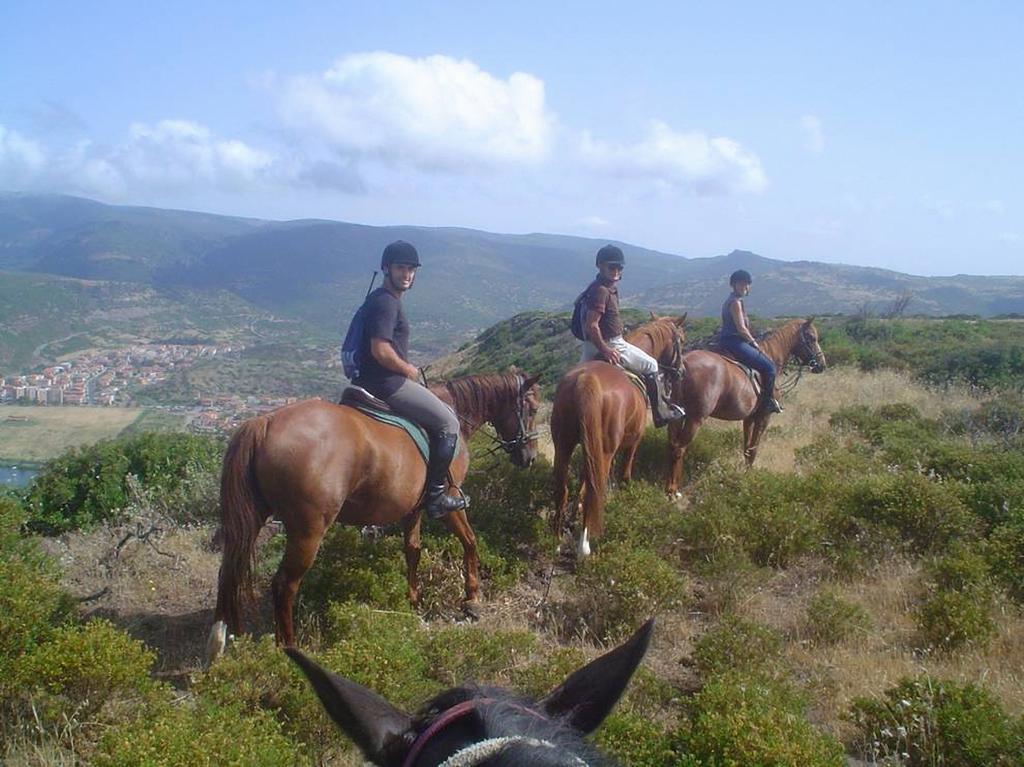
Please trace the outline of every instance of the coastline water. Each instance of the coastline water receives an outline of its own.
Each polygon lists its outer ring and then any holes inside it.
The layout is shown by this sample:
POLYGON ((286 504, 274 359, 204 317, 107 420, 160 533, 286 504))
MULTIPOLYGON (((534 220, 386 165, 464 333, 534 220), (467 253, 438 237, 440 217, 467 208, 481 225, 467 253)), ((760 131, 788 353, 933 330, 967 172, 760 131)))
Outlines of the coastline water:
POLYGON ((38 467, 31 467, 0 465, 0 486, 5 487, 22 487, 27 486, 30 482, 39 472, 38 467))

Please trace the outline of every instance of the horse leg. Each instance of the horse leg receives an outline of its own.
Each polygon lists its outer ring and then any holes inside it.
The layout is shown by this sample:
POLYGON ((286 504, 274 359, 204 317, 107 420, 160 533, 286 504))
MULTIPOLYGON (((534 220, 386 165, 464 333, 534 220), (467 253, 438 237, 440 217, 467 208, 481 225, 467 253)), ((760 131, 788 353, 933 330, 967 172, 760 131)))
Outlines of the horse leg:
POLYGON ((682 476, 685 454, 702 423, 702 419, 688 415, 685 419, 670 422, 668 429, 670 464, 666 486, 666 494, 671 497, 677 498, 681 497, 679 486, 682 476))
POLYGON ((577 555, 579 559, 590 556, 591 550, 589 539, 592 530, 598 533, 603 532, 603 514, 608 480, 614 453, 606 455, 601 455, 595 463, 597 468, 596 476, 591 476, 589 482, 590 488, 588 493, 585 482, 581 495, 583 508, 581 527, 577 543, 577 555))
POLYGON ((753 464, 754 454, 756 451, 753 447, 752 435, 755 417, 751 416, 743 420, 743 453, 746 464, 748 468, 753 464))
POLYGON ((295 531, 287 530, 287 538, 284 555, 272 582, 275 619, 275 635, 277 644, 285 647, 294 645, 295 638, 293 620, 294 601, 302 579, 313 563, 325 529, 295 531))
POLYGON ((462 544, 464 551, 464 562, 465 596, 463 604, 463 611, 472 618, 479 618, 479 560, 477 550, 475 534, 469 524, 464 510, 448 513, 444 520, 446 525, 458 538, 462 544))
POLYGON ((421 556, 421 515, 417 513, 412 513, 403 518, 404 544, 404 550, 407 568, 407 594, 409 601, 413 606, 418 606, 420 599, 418 573, 418 566, 421 556))
POLYGON ((566 508, 568 504, 568 477, 571 452, 556 448, 553 470, 554 506, 555 511, 552 521, 553 532, 557 536, 561 536, 567 522, 566 517, 566 508))
POLYGON ((626 447, 622 457, 622 462, 620 474, 620 484, 626 484, 632 481, 632 473, 636 456, 641 439, 637 439, 637 441, 626 447))
POLYGON ((752 423, 745 453, 747 468, 752 467, 756 458, 757 453, 760 440, 767 426, 769 418, 769 413, 763 413, 750 419, 752 423))

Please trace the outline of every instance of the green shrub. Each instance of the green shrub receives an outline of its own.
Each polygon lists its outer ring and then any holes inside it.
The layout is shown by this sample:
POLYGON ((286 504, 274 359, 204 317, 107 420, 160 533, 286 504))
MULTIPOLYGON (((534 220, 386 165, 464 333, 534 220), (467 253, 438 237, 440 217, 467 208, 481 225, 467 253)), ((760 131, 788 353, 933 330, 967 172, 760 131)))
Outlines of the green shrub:
POLYGON ((989 538, 988 555, 992 574, 998 583, 1006 588, 1011 597, 1020 602, 1024 602, 1024 505, 1016 509, 1006 522, 995 529, 989 538))
POLYGON ((779 676, 782 659, 782 637, 772 629, 734 616, 729 616, 707 632, 696 642, 693 654, 694 663, 704 678, 709 678, 729 672, 741 672, 748 675, 779 676))
MULTIPOLYGON (((223 444, 214 438, 171 432, 149 432, 115 440, 105 440, 92 445, 74 448, 48 464, 30 485, 25 498, 32 530, 48 534, 58 534, 122 516, 132 499, 128 478, 133 475, 143 487, 158 494, 175 493, 199 474, 218 474, 223 450, 223 444)), ((208 507, 204 513, 212 513, 208 507)))
POLYGON ((498 683, 511 667, 523 662, 533 650, 536 644, 536 637, 531 633, 523 631, 509 631, 485 629, 473 626, 457 626, 432 631, 425 639, 425 655, 431 676, 443 685, 451 686, 469 682, 498 683))
POLYGON ((640 767, 658 767, 690 764, 679 752, 674 734, 655 721, 640 715, 616 711, 608 716, 594 735, 594 740, 602 750, 620 760, 622 764, 640 767))
POLYGON ((840 767, 845 763, 842 745, 832 737, 816 731, 806 718, 802 699, 783 683, 748 678, 741 675, 727 674, 713 678, 693 699, 691 720, 684 729, 683 751, 703 765, 759 765, 763 767, 787 767, 794 765, 813 767, 840 767))
MULTIPOLYGON (((688 483, 694 481, 704 474, 712 465, 738 456, 742 449, 740 432, 733 429, 701 429, 686 450, 683 465, 683 480, 688 483)), ((666 429, 657 429, 647 428, 639 446, 634 465, 634 479, 644 480, 659 487, 664 486, 670 462, 668 433, 666 429)))
POLYGON ((843 599, 831 590, 822 590, 813 597, 808 605, 806 620, 806 633, 816 643, 826 645, 836 644, 855 634, 868 632, 871 622, 865 610, 858 605, 843 599))
POLYGON ((510 674, 512 688, 529 697, 538 698, 545 696, 552 691, 577 669, 586 663, 587 657, 581 649, 573 647, 557 647, 542 658, 522 667, 513 669, 510 674))
POLYGON ((610 497, 605 510, 605 541, 631 548, 643 548, 667 554, 680 543, 683 533, 682 514, 675 504, 669 501, 661 489, 645 482, 633 482, 620 488, 610 497))
POLYGON ((923 767, 942 765, 961 767, 1019 765, 1024 748, 1024 729, 1020 722, 1014 723, 989 692, 978 686, 938 680, 926 676, 917 678, 905 678, 878 698, 859 698, 851 706, 851 719, 858 732, 857 745, 863 758, 879 763, 923 767))
POLYGON ((202 767, 291 767, 308 763, 308 758, 283 735, 278 724, 271 715, 261 712, 245 714, 240 706, 219 706, 207 701, 200 701, 194 706, 164 704, 145 711, 139 718, 128 720, 110 729, 103 737, 92 762, 97 767, 179 767, 184 764, 202 767))
POLYGON ((694 569, 699 578, 700 587, 697 591, 697 598, 702 609, 712 614, 720 615, 728 613, 736 607, 763 579, 767 571, 754 565, 745 551, 723 545, 716 550, 707 554, 705 558, 694 563, 694 569))
POLYGON ((726 548, 740 548, 756 565, 786 567, 799 557, 819 549, 824 538, 828 499, 822 496, 819 488, 799 476, 776 474, 765 471, 733 471, 710 472, 695 486, 691 512, 684 517, 684 536, 693 553, 705 559, 726 548))
POLYGON ((414 614, 377 611, 368 606, 349 603, 334 603, 328 608, 324 633, 327 646, 321 655, 322 664, 333 671, 368 687, 399 706, 417 705, 440 690, 441 686, 430 674, 430 669, 424 649, 424 634, 420 619, 414 614))
POLYGON ((272 714, 281 724, 283 732, 303 744, 304 751, 321 761, 331 749, 345 744, 337 737, 335 726, 327 716, 307 680, 297 667, 275 644, 272 636, 265 636, 257 641, 243 635, 233 642, 229 652, 219 658, 206 673, 197 677, 192 684, 192 691, 203 699, 222 707, 238 707, 247 715, 272 714))
POLYGON ((677 606, 688 598, 689 587, 684 577, 653 552, 642 549, 629 549, 613 543, 601 548, 597 555, 587 559, 579 565, 575 580, 576 597, 566 608, 567 622, 573 618, 595 637, 603 641, 618 640, 635 630, 642 622, 664 610, 677 606))
POLYGON ((156 655, 142 643, 104 620, 93 620, 83 625, 60 628, 47 642, 38 645, 18 663, 18 677, 23 689, 42 693, 47 719, 58 721, 63 717, 91 720, 107 702, 123 699, 139 699, 154 689, 149 674, 156 655))
POLYGON ((987 601, 979 602, 975 593, 939 590, 927 597, 915 612, 915 619, 921 636, 920 641, 924 646, 944 651, 952 651, 967 645, 985 646, 995 633, 995 625, 990 614, 991 607, 987 601))

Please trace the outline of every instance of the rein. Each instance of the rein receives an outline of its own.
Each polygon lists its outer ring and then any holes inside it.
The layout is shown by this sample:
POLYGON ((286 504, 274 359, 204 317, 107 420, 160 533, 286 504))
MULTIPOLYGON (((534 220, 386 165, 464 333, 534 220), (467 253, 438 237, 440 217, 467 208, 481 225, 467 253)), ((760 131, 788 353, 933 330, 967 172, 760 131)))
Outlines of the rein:
POLYGON ((493 444, 484 456, 490 456, 501 450, 510 455, 516 450, 521 448, 540 435, 537 431, 527 432, 525 421, 525 401, 527 393, 523 389, 525 382, 525 377, 521 375, 516 375, 516 383, 518 394, 516 405, 516 412, 518 423, 518 428, 516 436, 508 440, 502 439, 499 435, 487 433, 493 444))
MULTIPOLYGON (((559 748, 554 743, 526 736, 503 736, 488 739, 462 747, 438 765, 438 767, 471 767, 482 763, 509 747, 518 744, 554 749, 559 748)), ((480 706, 499 703, 495 698, 477 698, 464 701, 449 708, 442 713, 417 737, 404 760, 402 767, 413 767, 429 741, 440 732, 455 722, 474 712, 480 706)), ((504 702, 504 704, 535 717, 545 722, 549 722, 549 718, 534 710, 514 703, 504 702)), ((579 767, 587 767, 586 762, 578 757, 573 757, 575 764, 579 767)))

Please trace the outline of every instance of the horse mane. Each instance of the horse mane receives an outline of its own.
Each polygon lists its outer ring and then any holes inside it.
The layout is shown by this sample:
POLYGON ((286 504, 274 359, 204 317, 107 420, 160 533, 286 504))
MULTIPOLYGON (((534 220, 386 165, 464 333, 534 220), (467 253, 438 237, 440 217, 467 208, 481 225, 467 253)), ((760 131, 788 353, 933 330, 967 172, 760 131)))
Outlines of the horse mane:
POLYGON ((759 343, 764 342, 772 353, 767 356, 771 357, 784 352, 791 348, 794 339, 800 328, 807 320, 797 318, 788 321, 757 336, 759 343))
POLYGON ((504 407, 518 396, 522 380, 518 374, 484 374, 451 379, 443 385, 451 397, 454 408, 464 422, 483 422, 504 407))
POLYGON ((536 703, 499 688, 469 685, 451 689, 440 694, 425 704, 416 720, 416 730, 422 732, 439 714, 457 704, 474 699, 486 699, 492 702, 482 703, 472 716, 475 724, 481 729, 480 740, 513 736, 523 736, 552 744, 553 748, 545 748, 541 753, 536 746, 518 744, 507 747, 498 755, 487 762, 495 767, 578 767, 581 761, 589 767, 617 767, 619 763, 596 749, 562 719, 545 717, 538 712, 536 703))
POLYGON ((656 349, 663 349, 670 345, 675 331, 675 321, 670 317, 660 317, 649 321, 635 328, 628 333, 626 340, 634 345, 641 346, 637 342, 641 336, 646 336, 650 341, 650 347, 643 350, 651 353, 656 349))

